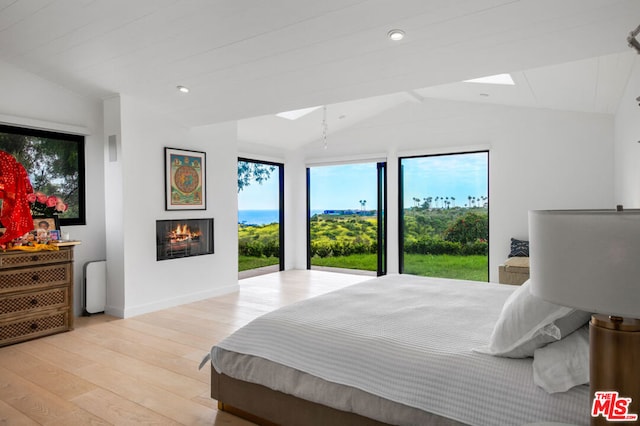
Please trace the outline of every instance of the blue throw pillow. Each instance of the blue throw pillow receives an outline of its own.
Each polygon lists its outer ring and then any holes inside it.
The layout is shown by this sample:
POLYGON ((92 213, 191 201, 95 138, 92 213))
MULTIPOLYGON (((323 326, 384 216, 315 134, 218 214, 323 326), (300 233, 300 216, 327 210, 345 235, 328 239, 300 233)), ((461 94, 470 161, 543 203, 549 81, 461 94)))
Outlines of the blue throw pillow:
POLYGON ((519 240, 511 237, 511 249, 508 257, 529 257, 529 241, 523 240, 519 240))

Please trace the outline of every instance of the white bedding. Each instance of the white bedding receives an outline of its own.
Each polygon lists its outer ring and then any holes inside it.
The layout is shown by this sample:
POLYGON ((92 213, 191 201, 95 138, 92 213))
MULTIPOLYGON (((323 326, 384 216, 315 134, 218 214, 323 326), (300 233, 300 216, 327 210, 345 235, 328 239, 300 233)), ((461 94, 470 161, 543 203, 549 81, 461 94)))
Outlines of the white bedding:
MULTIPOLYGON (((581 386, 564 393, 550 395, 533 383, 532 359, 509 359, 476 353, 471 349, 486 345, 502 306, 514 287, 487 283, 417 277, 409 275, 392 275, 375 279, 279 309, 255 320, 212 348, 211 355, 214 369, 231 377, 243 378, 241 372, 233 371, 219 361, 223 350, 260 357, 332 382, 357 388, 374 395, 468 424, 487 425, 519 425, 536 421, 553 421, 580 424, 589 423, 588 386, 581 386)), ((276 389, 274 383, 258 383, 276 389)))

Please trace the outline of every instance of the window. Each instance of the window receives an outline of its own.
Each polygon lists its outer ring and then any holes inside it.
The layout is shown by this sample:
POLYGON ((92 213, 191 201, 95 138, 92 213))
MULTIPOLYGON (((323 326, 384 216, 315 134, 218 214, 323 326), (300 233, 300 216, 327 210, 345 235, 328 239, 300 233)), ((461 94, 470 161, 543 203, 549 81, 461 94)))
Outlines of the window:
POLYGON ((14 156, 25 168, 31 181, 34 191, 56 196, 63 199, 68 206, 68 210, 59 216, 61 225, 86 225, 85 198, 85 175, 84 136, 0 125, 0 149, 14 156))
POLYGON ((488 151, 466 153, 400 158, 400 270, 404 273, 427 276, 484 281, 488 281, 489 207, 488 190, 488 151))

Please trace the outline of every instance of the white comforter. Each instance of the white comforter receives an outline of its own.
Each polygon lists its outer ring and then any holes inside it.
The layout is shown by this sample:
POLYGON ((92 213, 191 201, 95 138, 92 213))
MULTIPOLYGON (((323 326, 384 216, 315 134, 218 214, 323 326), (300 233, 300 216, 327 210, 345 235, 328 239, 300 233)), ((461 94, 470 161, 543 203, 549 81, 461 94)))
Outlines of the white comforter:
POLYGON ((582 386, 565 393, 550 395, 532 383, 532 359, 507 359, 476 353, 471 349, 486 345, 505 300, 515 288, 510 286, 454 280, 426 278, 407 275, 393 275, 379 278, 285 307, 260 317, 215 346, 211 352, 213 367, 234 378, 234 371, 223 371, 217 360, 218 348, 259 357, 311 374, 331 382, 351 386, 381 397, 469 424, 488 425, 519 425, 536 421, 556 421, 583 424, 588 422, 588 387, 582 386))

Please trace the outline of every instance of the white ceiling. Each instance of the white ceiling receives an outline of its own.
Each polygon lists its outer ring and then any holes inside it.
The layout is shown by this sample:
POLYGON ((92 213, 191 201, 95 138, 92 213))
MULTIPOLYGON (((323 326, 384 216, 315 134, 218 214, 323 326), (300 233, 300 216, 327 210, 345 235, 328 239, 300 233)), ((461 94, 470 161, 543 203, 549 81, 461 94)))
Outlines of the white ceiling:
POLYGON ((119 93, 136 97, 188 126, 257 117, 240 122, 248 141, 253 133, 286 148, 305 137, 304 119, 317 135, 320 110, 296 122, 262 116, 282 111, 327 104, 336 116, 331 130, 404 102, 429 97, 604 112, 614 112, 634 57, 626 45, 626 35, 640 23, 640 0, 232 0, 0 0, 0 59, 86 96, 102 99, 119 93), (511 71, 517 86, 482 88, 456 81, 511 71), (408 36, 401 42, 391 42, 385 35, 391 28, 402 28, 408 36), (187 96, 175 90, 179 84, 192 90, 187 96), (339 114, 350 118, 340 125, 339 114))
MULTIPOLYGON (((340 131, 361 121, 403 104, 420 102, 427 98, 526 107, 544 108, 573 111, 612 114, 616 112, 619 100, 623 93, 634 63, 639 56, 630 50, 620 53, 523 71, 510 72, 515 84, 514 86, 458 82, 327 105, 327 121, 330 134, 340 131)), ((320 142, 322 135, 322 124, 324 117, 322 110, 317 110, 295 121, 283 119, 272 114, 241 120, 237 129, 241 141, 292 149, 314 142, 320 142)))

